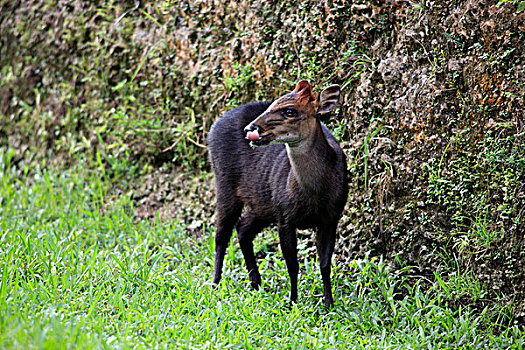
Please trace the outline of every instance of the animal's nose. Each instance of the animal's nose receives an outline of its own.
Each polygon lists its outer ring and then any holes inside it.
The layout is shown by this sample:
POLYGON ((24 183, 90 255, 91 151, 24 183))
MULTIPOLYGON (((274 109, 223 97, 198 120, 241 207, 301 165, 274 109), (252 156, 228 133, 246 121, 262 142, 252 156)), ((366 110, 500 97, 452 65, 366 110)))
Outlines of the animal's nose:
POLYGON ((244 133, 247 134, 248 132, 252 132, 253 131, 258 130, 258 128, 255 124, 251 123, 244 128, 244 133))

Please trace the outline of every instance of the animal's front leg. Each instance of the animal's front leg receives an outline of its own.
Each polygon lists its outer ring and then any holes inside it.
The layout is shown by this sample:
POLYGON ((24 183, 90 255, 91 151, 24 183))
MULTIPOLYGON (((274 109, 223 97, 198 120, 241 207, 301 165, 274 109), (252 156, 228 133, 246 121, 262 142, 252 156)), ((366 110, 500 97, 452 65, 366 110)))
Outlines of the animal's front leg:
POLYGON ((331 280, 331 260, 335 245, 337 223, 325 226, 317 229, 316 242, 319 259, 321 273, 323 282, 324 296, 324 304, 326 308, 330 308, 333 304, 331 280))

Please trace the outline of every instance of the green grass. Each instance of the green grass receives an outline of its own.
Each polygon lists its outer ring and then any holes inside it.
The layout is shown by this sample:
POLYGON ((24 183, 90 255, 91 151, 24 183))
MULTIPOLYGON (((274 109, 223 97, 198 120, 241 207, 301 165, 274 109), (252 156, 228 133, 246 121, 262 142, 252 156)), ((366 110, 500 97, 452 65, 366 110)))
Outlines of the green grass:
MULTIPOLYGON (((228 251, 223 282, 216 290, 210 282, 213 262, 213 226, 200 237, 191 236, 178 221, 136 221, 130 196, 113 191, 101 172, 88 166, 78 166, 62 172, 39 169, 20 171, 10 164, 9 153, 2 150, 0 164, 0 348, 191 348, 283 348, 292 349, 315 348, 501 348, 523 348, 523 333, 516 326, 504 327, 497 324, 494 312, 487 308, 477 311, 473 308, 449 306, 459 288, 466 289, 457 276, 452 280, 438 274, 435 282, 424 288, 419 280, 390 270, 380 259, 336 261, 333 274, 336 305, 330 312, 323 309, 321 301, 322 285, 316 261, 309 258, 302 259, 298 303, 288 306, 288 276, 280 252, 270 252, 260 263, 264 283, 260 291, 250 291, 241 253, 235 241, 228 251)), ((276 237, 270 232, 257 239, 257 247, 263 247, 276 237)), ((300 248, 302 256, 313 256, 312 249, 302 242, 300 248)), ((471 293, 479 293, 477 285, 471 293)))

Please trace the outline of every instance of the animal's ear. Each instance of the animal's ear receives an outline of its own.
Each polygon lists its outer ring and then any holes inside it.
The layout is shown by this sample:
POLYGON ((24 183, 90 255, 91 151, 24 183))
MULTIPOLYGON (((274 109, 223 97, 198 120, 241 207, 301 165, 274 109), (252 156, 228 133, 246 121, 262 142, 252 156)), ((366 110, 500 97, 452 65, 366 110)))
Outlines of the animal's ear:
POLYGON ((340 93, 340 89, 339 85, 332 85, 327 87, 317 96, 318 104, 317 114, 325 114, 333 110, 337 107, 340 93))

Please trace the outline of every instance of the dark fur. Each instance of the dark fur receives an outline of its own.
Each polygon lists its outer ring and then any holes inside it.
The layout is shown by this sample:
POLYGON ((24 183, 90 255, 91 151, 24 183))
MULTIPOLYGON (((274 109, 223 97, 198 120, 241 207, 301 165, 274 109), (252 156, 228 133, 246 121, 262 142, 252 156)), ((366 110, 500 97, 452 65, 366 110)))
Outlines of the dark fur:
POLYGON ((298 270, 296 229, 312 228, 316 230, 316 242, 319 254, 324 287, 325 305, 329 307, 332 303, 330 275, 331 258, 335 244, 337 224, 347 199, 347 174, 345 157, 336 140, 324 125, 320 124, 322 132, 317 133, 316 149, 308 165, 319 178, 315 187, 305 188, 295 180, 285 146, 282 144, 251 148, 243 130, 246 126, 266 110, 270 103, 264 102, 243 105, 228 112, 213 125, 208 137, 210 157, 216 180, 217 207, 216 212, 216 249, 214 283, 220 282, 224 255, 235 225, 241 248, 244 255, 252 286, 257 289, 262 281, 255 260, 252 241, 258 233, 271 224, 278 224, 282 252, 287 264, 291 281, 291 301, 297 301, 297 278, 298 270))

